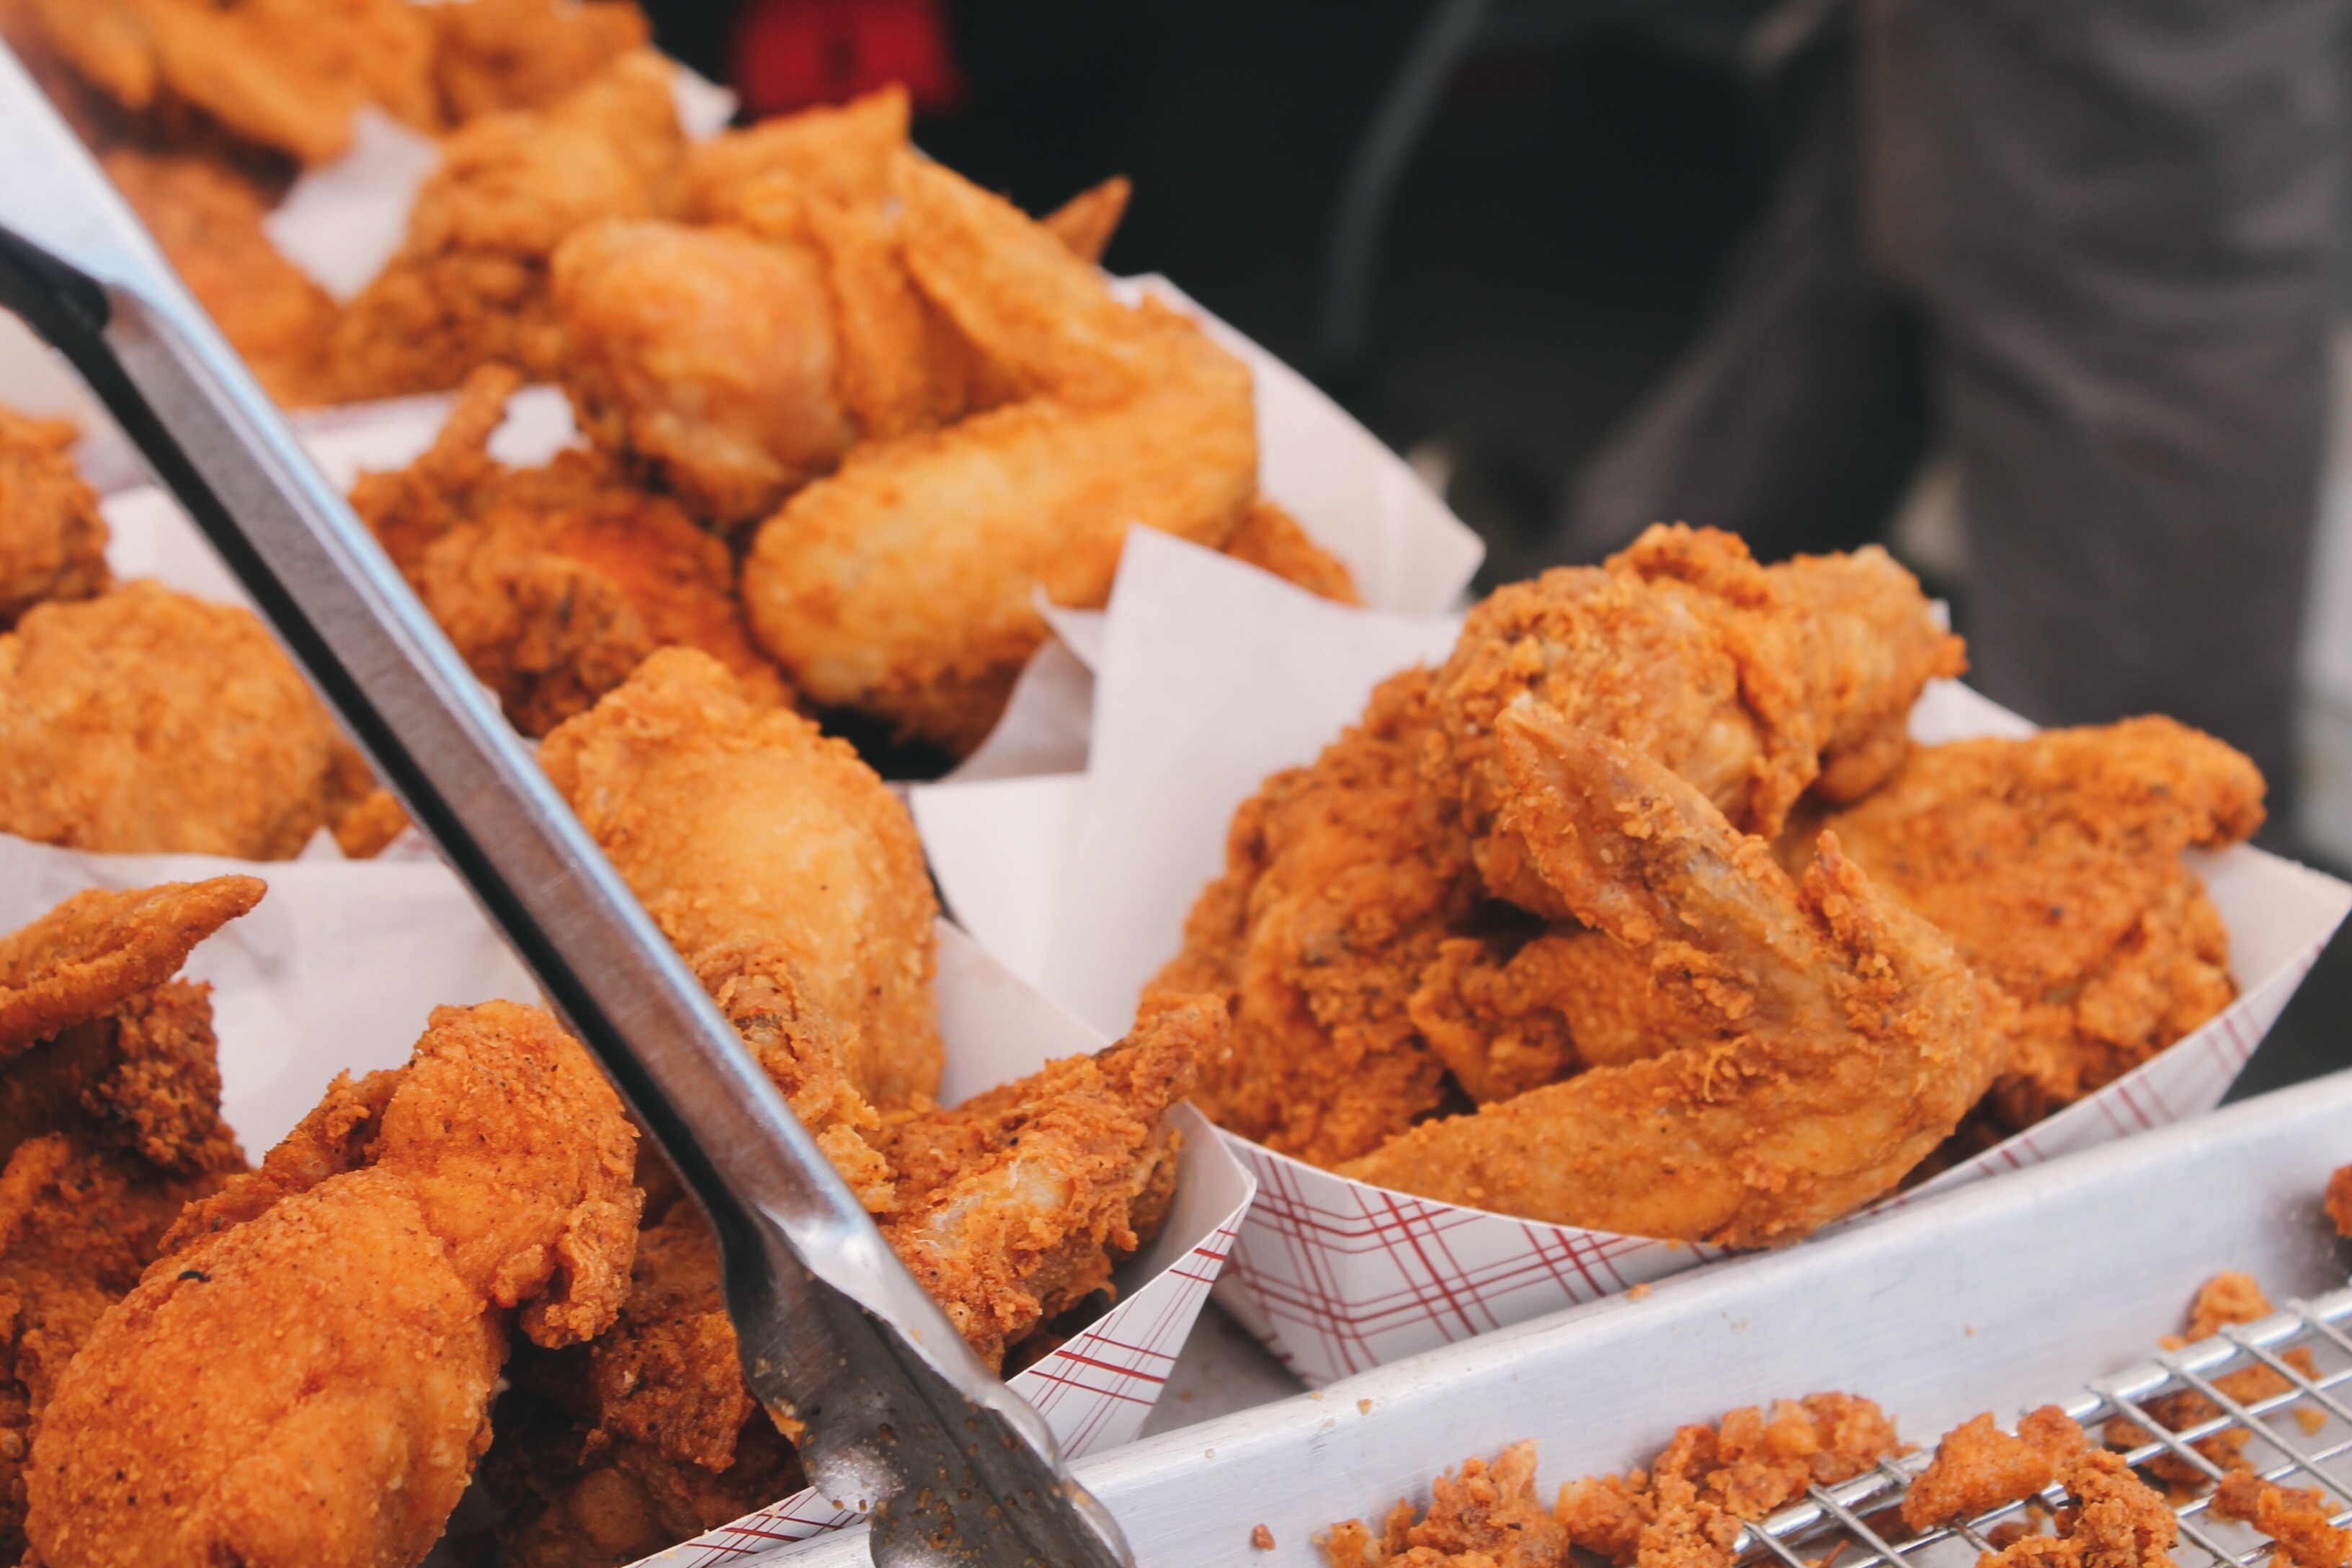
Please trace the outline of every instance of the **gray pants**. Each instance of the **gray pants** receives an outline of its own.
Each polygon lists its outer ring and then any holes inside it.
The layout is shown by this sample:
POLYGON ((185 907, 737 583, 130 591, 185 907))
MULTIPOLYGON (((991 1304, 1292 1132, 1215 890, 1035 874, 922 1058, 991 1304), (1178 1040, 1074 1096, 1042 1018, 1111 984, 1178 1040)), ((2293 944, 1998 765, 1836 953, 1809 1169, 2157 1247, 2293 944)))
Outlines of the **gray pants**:
POLYGON ((1811 104, 1782 185, 1718 315, 1681 365, 1580 482, 1559 544, 1562 559, 1596 560, 1656 519, 1740 531, 1763 556, 1852 546, 1876 535, 1926 448, 1938 443, 1958 462, 1970 567, 1967 615, 1975 684, 2042 723, 2084 723, 2162 710, 2230 739, 2263 767, 2281 821, 2293 775, 2291 714, 2309 546, 2326 439, 2326 355, 2342 229, 2344 0, 1859 0, 1851 37, 1811 104))

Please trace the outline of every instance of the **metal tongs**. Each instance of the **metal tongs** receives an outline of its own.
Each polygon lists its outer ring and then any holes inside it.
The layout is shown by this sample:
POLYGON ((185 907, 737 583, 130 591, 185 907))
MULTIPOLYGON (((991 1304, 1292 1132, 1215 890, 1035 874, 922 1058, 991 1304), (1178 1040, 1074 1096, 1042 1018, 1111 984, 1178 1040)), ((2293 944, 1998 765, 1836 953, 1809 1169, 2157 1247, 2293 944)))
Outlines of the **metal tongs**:
POLYGON ((1072 1479, 1042 1418, 988 1372, 899 1261, 348 506, 323 477, 86 152, 7 49, 0 47, 0 300, 73 363, 243 584, 296 658, 617 1086, 710 1215, 722 1245, 727 1298, 751 1390, 793 1432, 808 1478, 826 1498, 871 1510, 870 1553, 881 1568, 953 1563, 1125 1568, 1131 1555, 1108 1512, 1072 1479))

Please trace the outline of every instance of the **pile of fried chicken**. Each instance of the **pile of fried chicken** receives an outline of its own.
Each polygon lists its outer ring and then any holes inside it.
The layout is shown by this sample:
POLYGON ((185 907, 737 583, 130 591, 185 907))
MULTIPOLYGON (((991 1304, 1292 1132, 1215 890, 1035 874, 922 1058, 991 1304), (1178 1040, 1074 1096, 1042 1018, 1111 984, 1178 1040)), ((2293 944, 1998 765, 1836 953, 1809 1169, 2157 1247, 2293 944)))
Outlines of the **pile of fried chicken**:
MULTIPOLYGON (((191 949, 265 894, 252 877, 81 896, 0 942, 0 1287, 10 1305, 0 1407, 0 1546, 46 1568, 162 1563, 416 1563, 478 1472, 499 1522, 475 1548, 510 1564, 622 1564, 789 1495, 802 1485, 792 1445, 743 1384, 710 1227, 580 1047, 539 1009, 504 1003, 438 1010, 404 1069, 334 1081, 314 1111, 253 1170, 219 1117, 219 1078, 206 988, 171 978, 191 949)), ((942 1110, 933 898, 907 810, 848 747, 788 710, 756 700, 727 668, 694 649, 667 649, 546 741, 546 768, 909 1268, 989 1365, 1010 1367, 1047 1352, 1111 1291, 1113 1269, 1158 1231, 1174 1194, 1179 1140, 1165 1121, 1225 1027, 1214 998, 1167 1008, 1128 1040, 942 1110)))
POLYGON ((1048 635, 1035 595, 1072 608, 1104 603, 1129 526, 1151 526, 1251 562, 1328 597, 1355 598, 1348 569, 1262 494, 1250 372, 1174 310, 1119 303, 1095 265, 1126 209, 1128 183, 1115 178, 1037 222, 914 152, 900 89, 690 142, 679 124, 672 76, 631 0, 0 0, 0 32, 30 58, 194 292, 274 395, 292 405, 465 389, 436 448, 404 474, 371 476, 353 500, 516 726, 536 737, 584 709, 658 646, 696 646, 730 666, 755 693, 856 716, 931 761, 968 754, 992 727, 1025 660, 1048 635), (274 248, 262 222, 298 171, 342 152, 364 107, 438 138, 440 161, 418 191, 399 252, 353 300, 339 305, 274 248), (593 448, 516 472, 484 452, 507 395, 524 380, 561 384, 593 448))
POLYGON ((1497 591, 1471 613, 1450 660, 1382 683, 1360 721, 1310 765, 1276 774, 1233 818, 1225 874, 1204 889, 1142 1013, 1206 992, 1227 999, 1234 1029, 1195 1096, 1220 1124, 1279 1152, 1390 1189, 1563 1225, 1737 1247, 1782 1244, 2085 1096, 2194 1029, 2234 999, 2225 926, 2181 851, 2242 841, 2263 820, 2260 773, 2228 745, 2160 717, 2009 740, 1914 745, 1906 720, 1928 680, 1962 674, 1965 656, 1909 574, 1879 550, 1759 566, 1735 536, 1661 525, 1601 567, 1559 569, 1497 591))
MULTIPOLYGON (((1684 1425, 1647 1468, 1583 1479, 1562 1487, 1550 1508, 1536 1493, 1537 1444, 1528 1440, 1436 1479, 1425 1510, 1402 1500, 1376 1530, 1355 1519, 1336 1524, 1317 1540, 1332 1568, 1570 1568, 1575 1551, 1622 1568, 1734 1568, 1733 1548, 1742 1531, 1801 1500, 1810 1487, 1836 1485, 1913 1451, 1877 1404, 1850 1394, 1828 1393, 1729 1412, 1717 1425, 1684 1425)), ((2107 1421, 2096 1441, 2055 1405, 2027 1411, 2006 1434, 1988 1411, 1952 1429, 1874 1528, 1895 1542, 1960 1524, 1986 1545, 1977 1568, 2172 1568, 2180 1506, 2201 1499, 2213 1518, 2248 1524, 2269 1541, 2281 1568, 2346 1568, 2352 1563, 2352 1532, 2333 1523, 2335 1502, 2324 1490, 2272 1480, 2242 1452, 2251 1434, 2239 1426, 2191 1443, 2221 1479, 2158 1447, 2140 1427, 2121 1416, 2107 1421)), ((2225 1271, 2198 1291, 2183 1337, 2163 1342, 2173 1350, 2271 1314, 2273 1305, 2250 1276, 2225 1271)), ((2272 1367, 2252 1363, 2217 1380, 2221 1393, 2242 1406, 2273 1400, 2294 1385, 2272 1367)), ((2187 1390, 2158 1400, 2150 1412, 2171 1433, 2186 1432, 2222 1413, 2204 1395, 2187 1390)), ((2326 1414, 2307 1401, 2289 1410, 2308 1432, 2325 1425, 2326 1414)), ((2282 1358, 2307 1378, 2318 1375, 2306 1348, 2282 1358)))

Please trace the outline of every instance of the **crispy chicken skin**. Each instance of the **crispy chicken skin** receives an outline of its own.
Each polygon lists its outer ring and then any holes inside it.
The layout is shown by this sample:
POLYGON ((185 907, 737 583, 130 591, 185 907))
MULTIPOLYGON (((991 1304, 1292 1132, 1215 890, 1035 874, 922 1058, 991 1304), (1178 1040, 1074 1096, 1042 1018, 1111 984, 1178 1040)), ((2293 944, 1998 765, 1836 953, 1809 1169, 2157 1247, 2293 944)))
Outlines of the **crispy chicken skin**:
POLYGON ((417 1563, 440 1533, 488 1438, 488 1410, 511 1323, 545 1346, 587 1340, 612 1323, 625 1296, 641 1199, 632 1182, 634 1132, 584 1051, 538 1009, 494 1003, 436 1011, 408 1067, 356 1083, 340 1077, 319 1109, 256 1171, 185 1211, 135 1289, 101 1320, 51 1397, 30 1455, 28 1536, 47 1568, 160 1561, 390 1564, 417 1563))
POLYGON ((1991 1105, 2003 1125, 2016 1131, 2115 1079, 2218 1014, 2234 999, 2225 925, 2180 852, 2242 842, 2262 823, 2263 782, 2252 763, 2226 744, 2168 719, 2149 716, 2107 726, 2050 731, 2025 740, 1982 739, 1915 750, 1886 784, 1860 804, 1829 818, 1848 855, 1889 895, 1935 923, 1998 995, 1989 999, 2005 1019, 2013 1045, 1991 1105))
POLYGON ((1463 1116, 1423 1123, 1342 1169, 1342 1174, 1433 1198, 1556 1223, 1727 1246, 1777 1245, 1797 1239, 1890 1188, 1948 1134, 1985 1089, 1997 1065, 1997 1037, 1983 1026, 1975 980, 1938 931, 1880 895, 1825 833, 1801 885, 1780 870, 1763 840, 1739 835, 1695 787, 1652 759, 1531 702, 1506 713, 1498 729, 1512 793, 1504 818, 1534 849, 1536 868, 1578 919, 1642 953, 1663 985, 1714 1027, 1714 1037, 1628 1066, 1601 1068, 1463 1116))
POLYGON ((545 110, 509 111, 478 119, 446 140, 441 164, 420 188, 402 249, 341 314, 331 341, 336 401, 350 401, 451 388, 479 364, 499 361, 520 366, 535 379, 553 379, 563 364, 565 347, 550 286, 551 257, 566 236, 600 219, 651 217, 674 209, 683 146, 665 63, 647 50, 628 55, 545 110))
POLYGON ((1444 1065, 1408 1011, 1423 973, 1475 910, 1478 892, 1466 839, 1421 784, 1417 766, 1431 731, 1428 671, 1407 671, 1375 690, 1364 717, 1308 767, 1276 774, 1237 811, 1228 837, 1226 874, 1205 889, 1187 921, 1184 949, 1146 988, 1146 1012, 1165 996, 1208 993, 1226 997, 1234 1019, 1229 1045, 1204 1062, 1195 1099, 1213 1121, 1275 1149, 1325 1166, 1369 1153, 1440 1104, 1444 1065))
POLYGON ((47 601, 89 599, 107 591, 114 583, 104 554, 109 536, 95 494, 81 478, 71 454, 79 434, 69 421, 30 419, 0 406, 0 631, 6 631, 32 606, 47 601))
POLYGON ((520 379, 508 366, 486 366, 472 374, 436 444, 405 471, 362 476, 352 500, 478 678, 499 693, 509 720, 526 734, 542 736, 621 683, 656 647, 696 647, 729 667, 751 697, 764 704, 782 704, 788 695, 773 667, 752 647, 733 595, 734 567, 723 542, 696 526, 674 500, 639 488, 600 455, 566 451, 540 469, 509 469, 485 449, 520 379))
POLYGON ((434 32, 433 74, 443 118, 454 126, 504 110, 542 109, 555 102, 619 58, 650 44, 650 27, 634 0, 463 0, 423 8, 434 32))
POLYGON ((218 1118, 220 1083, 206 988, 169 979, 199 941, 258 901, 264 888, 252 878, 225 878, 123 893, 85 892, 0 942, 0 1554, 24 1555, 26 1493, 23 1465, 33 1433, 60 1376, 103 1312, 136 1284, 182 1208, 246 1166, 236 1138, 218 1118))
POLYGON ((121 110, 173 130, 198 115, 241 140, 312 164, 335 157, 349 146, 354 112, 371 102, 418 129, 434 129, 439 116, 432 83, 433 31, 418 10, 403 0, 30 0, 25 8, 47 45, 85 82, 121 110))
POLYGON ((106 853, 194 852, 251 859, 290 858, 321 826, 330 826, 373 786, 365 767, 257 618, 244 609, 205 603, 141 580, 94 600, 38 605, 0 639, 0 830, 47 843, 106 853))
POLYGON ((1455 652, 1437 676, 1436 704, 1444 743, 1431 753, 1432 781, 1462 805, 1489 889, 1551 918, 1561 912, 1527 865, 1527 848, 1494 820, 1509 791, 1496 738, 1500 714, 1522 695, 1658 761, 1691 784, 1739 830, 1771 837, 1809 788, 1831 800, 1858 799, 1903 759, 1907 713, 1927 679, 1964 669, 1961 642, 1938 628, 1915 579, 1878 549, 1759 567, 1736 535, 1677 526, 1655 526, 1601 568, 1560 568, 1499 590, 1472 612, 1455 652))
POLYGON ((2063 1467, 2089 1449, 2089 1442, 2080 1426, 2055 1405, 2044 1405, 2020 1417, 2015 1436, 2000 1432, 1990 1412, 1979 1415, 1944 1436, 1927 1469, 1916 1478, 1904 1499, 1901 1512, 1906 1526, 1916 1532, 1953 1521, 1971 1520, 2002 1506, 2033 1497, 2051 1486, 2063 1467))
POLYGON ((329 390, 325 356, 339 312, 333 299, 279 251, 262 228, 269 205, 261 187, 226 160, 192 153, 152 153, 126 146, 109 151, 103 161, 107 174, 141 218, 174 268, 274 400, 289 407, 323 402, 329 390))
POLYGON ((943 1060, 933 994, 936 902, 908 813, 849 747, 791 711, 752 704, 723 667, 698 652, 667 648, 649 658, 625 685, 546 738, 541 763, 850 1185, 877 1213, 892 1205, 888 1171, 862 1135, 878 1128, 877 1108, 935 1093, 943 1060))
POLYGON ((967 752, 992 728, 1022 666, 1046 635, 1034 591, 1068 606, 1098 606, 1107 596, 1128 527, 1140 522, 1215 548, 1229 537, 1255 490, 1257 453, 1249 372, 1188 321, 1155 306, 1131 310, 1111 300, 1100 276, 1016 209, 908 152, 892 162, 902 202, 906 262, 921 291, 1002 380, 1010 401, 946 427, 861 443, 835 474, 802 489, 761 526, 744 567, 743 594, 754 634, 798 687, 822 703, 860 709, 891 721, 902 734, 967 752))

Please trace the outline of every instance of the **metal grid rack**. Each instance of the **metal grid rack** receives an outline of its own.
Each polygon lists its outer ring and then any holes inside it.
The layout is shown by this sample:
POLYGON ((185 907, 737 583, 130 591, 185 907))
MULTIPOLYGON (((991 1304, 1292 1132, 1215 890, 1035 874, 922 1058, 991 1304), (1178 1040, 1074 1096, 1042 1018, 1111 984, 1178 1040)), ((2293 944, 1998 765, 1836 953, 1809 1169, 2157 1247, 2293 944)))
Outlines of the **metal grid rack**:
MULTIPOLYGON (((2154 1437, 2123 1455, 2136 1468, 2167 1453, 2215 1484, 2225 1472, 2195 1445, 2228 1432, 2245 1433, 2243 1455, 2264 1479, 2289 1487, 2315 1488, 2340 1506, 2330 1518, 2338 1528, 2352 1521, 2352 1287, 2310 1300, 2297 1300, 2257 1322, 2224 1327, 2216 1337, 2158 1355, 2127 1370, 2090 1383, 2060 1407, 2095 1437, 2106 1422, 2120 1416, 2154 1437), (2148 1412, 2150 1405, 2180 1392, 2201 1394, 2220 1414, 2172 1432, 2148 1412), (2266 1366, 2288 1385, 2284 1391, 2243 1405, 2218 1385, 2233 1372, 2266 1366), (2284 1358, 2298 1347, 2308 1351, 2316 1376, 2284 1358)), ((1744 1530, 1732 1547, 1738 1563, 1801 1568, 1953 1568, 1995 1548, 1987 1534, 2036 1505, 2052 1511, 2067 1500, 2057 1488, 1958 1524, 1912 1534, 1891 1511, 1934 1456, 1925 1451, 1882 1462, 1871 1471, 1833 1486, 1810 1488, 1806 1500, 1744 1530)), ((2271 1554, 2273 1544, 2251 1527, 2214 1517, 2210 1491, 2177 1505, 2182 1550, 2201 1551, 2216 1568, 2252 1568, 2271 1554)))

